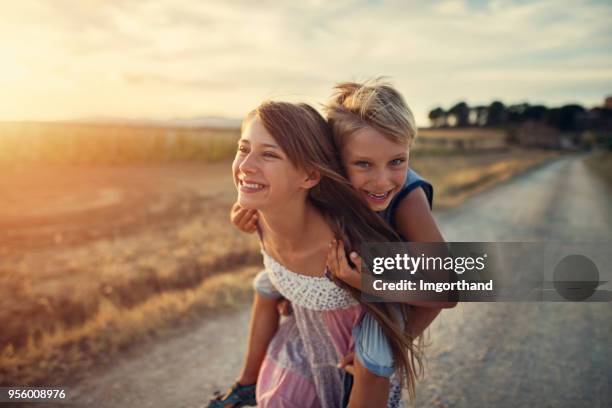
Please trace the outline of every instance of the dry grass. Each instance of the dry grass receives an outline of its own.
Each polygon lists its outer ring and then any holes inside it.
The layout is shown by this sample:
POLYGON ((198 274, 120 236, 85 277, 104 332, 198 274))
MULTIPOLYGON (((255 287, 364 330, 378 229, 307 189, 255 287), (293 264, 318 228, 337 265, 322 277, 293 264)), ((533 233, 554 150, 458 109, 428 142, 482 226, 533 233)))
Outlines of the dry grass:
POLYGON ((455 129, 451 128, 423 128, 418 130, 419 137, 432 138, 455 139, 471 140, 492 139, 498 139, 505 140, 506 136, 506 131, 502 129, 492 128, 459 128, 455 129))
POLYGON ((54 329, 44 332, 35 342, 31 336, 25 345, 18 350, 9 345, 0 354, 0 372, 3 384, 35 384, 39 383, 48 385, 61 384, 77 368, 86 368, 101 358, 105 358, 122 349, 129 346, 164 327, 174 324, 178 321, 214 310, 233 308, 246 303, 251 293, 250 282, 260 266, 250 266, 210 277, 195 287, 173 292, 161 292, 130 308, 120 306, 106 298, 101 298, 96 312, 82 324, 74 327, 55 322, 54 329))
POLYGON ((415 141, 414 146, 414 154, 419 155, 430 155, 435 154, 450 155, 457 154, 462 155, 468 152, 499 151, 503 151, 508 148, 507 141, 507 133, 505 129, 473 128, 447 129, 428 128, 423 129, 419 129, 418 136, 415 141))
POLYGON ((608 151, 598 151, 593 154, 586 159, 587 165, 604 179, 612 188, 612 152, 608 151))
MULTIPOLYGON (((42 168, 2 173, 0 177, 0 189, 10 192, 7 207, 0 217, 0 384, 10 384, 27 379, 28 383, 46 378, 48 362, 39 367, 38 361, 57 361, 53 368, 73 365, 89 353, 91 359, 115 350, 156 326, 180 317, 181 313, 166 312, 167 318, 156 321, 152 314, 120 324, 134 310, 149 310, 147 304, 157 305, 154 299, 180 299, 212 277, 261 263, 256 238, 239 232, 229 226, 228 214, 235 195, 228 169, 229 162, 216 165, 175 165, 141 166, 70 168, 42 168), (89 199, 97 190, 109 188, 117 190, 121 200, 101 206, 89 199), (101 333, 100 315, 115 322, 112 336, 101 333), (80 345, 105 339, 117 345, 87 346, 74 357, 70 357, 80 345), (59 203, 67 201, 82 204, 61 212, 59 203), (131 328, 126 337, 119 333, 120 328, 131 328), (23 216, 15 217, 20 208, 23 216)), ((242 296, 249 293, 247 281, 236 271, 235 284, 242 296)), ((203 302, 207 302, 204 292, 196 292, 203 302)))
POLYGON ((185 161, 190 160, 212 162, 230 157, 234 154, 240 129, 195 128, 113 125, 102 125, 71 123, 22 122, 0 122, 0 166, 44 164, 117 164, 185 161))
POLYGON ((417 156, 411 164, 414 169, 429 180, 433 184, 435 193, 434 202, 434 208, 439 209, 451 208, 461 203, 471 196, 526 170, 551 158, 556 157, 559 153, 553 151, 514 149, 508 149, 500 152, 491 152, 484 154, 457 155, 441 156, 437 155, 431 156, 417 156))
MULTIPOLYGON (((235 195, 227 161, 216 164, 200 164, 104 166, 58 167, 45 166, 11 170, 0 174, 0 189, 5 195, 7 204, 0 214, 0 385, 56 383, 79 367, 87 367, 189 315, 240 304, 250 296, 250 280, 260 261, 256 237, 240 233, 230 226, 227 216, 235 195), (116 200, 99 200, 100 191, 111 191, 116 200)), ((454 206, 466 197, 554 155, 548 152, 506 150, 475 155, 416 156, 411 164, 435 185, 436 191, 435 208, 454 206)))

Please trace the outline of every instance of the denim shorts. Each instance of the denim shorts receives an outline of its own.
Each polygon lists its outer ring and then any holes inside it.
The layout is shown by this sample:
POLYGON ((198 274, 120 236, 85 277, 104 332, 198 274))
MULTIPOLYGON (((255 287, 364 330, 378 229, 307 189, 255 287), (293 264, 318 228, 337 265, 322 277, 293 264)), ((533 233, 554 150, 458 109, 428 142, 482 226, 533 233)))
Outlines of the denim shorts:
POLYGON ((283 296, 278 291, 269 278, 268 272, 266 270, 262 270, 255 277, 253 282, 253 286, 256 292, 260 295, 266 298, 273 299, 279 299, 283 296))

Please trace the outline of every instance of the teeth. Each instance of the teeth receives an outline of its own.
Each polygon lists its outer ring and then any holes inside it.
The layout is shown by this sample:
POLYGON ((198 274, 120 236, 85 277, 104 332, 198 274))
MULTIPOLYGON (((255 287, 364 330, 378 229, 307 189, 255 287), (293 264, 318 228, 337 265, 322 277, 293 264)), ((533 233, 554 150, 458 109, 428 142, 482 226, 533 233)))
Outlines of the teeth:
POLYGON ((243 181, 241 181, 241 185, 242 185, 248 188, 255 189, 259 189, 264 187, 263 185, 255 183, 246 183, 243 181))
POLYGON ((390 192, 388 192, 381 194, 377 194, 369 192, 368 191, 368 195, 369 195, 374 198, 379 199, 383 199, 387 197, 389 193, 390 192))

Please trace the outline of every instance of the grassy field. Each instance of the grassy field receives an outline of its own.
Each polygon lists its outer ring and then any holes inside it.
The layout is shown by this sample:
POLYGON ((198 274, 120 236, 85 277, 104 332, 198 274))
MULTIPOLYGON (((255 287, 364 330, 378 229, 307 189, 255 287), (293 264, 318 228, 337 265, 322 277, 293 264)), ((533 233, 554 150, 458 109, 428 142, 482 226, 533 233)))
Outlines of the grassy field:
POLYGON ((489 128, 461 128, 457 129, 447 128, 424 128, 418 130, 418 136, 415 143, 416 152, 422 154, 442 153, 443 154, 461 154, 467 151, 481 151, 504 150, 507 146, 507 133, 505 129, 489 128))
MULTIPOLYGON (((251 297, 250 282, 261 263, 256 237, 239 232, 230 226, 228 214, 235 197, 228 159, 216 159, 211 163, 188 161, 152 162, 112 165, 35 164, 5 167, 0 174, 0 190, 3 204, 0 215, 0 385, 23 384, 60 384, 71 375, 186 319, 200 319, 211 311, 243 305, 251 297)), ((435 209, 453 207, 471 195, 557 155, 551 152, 507 148, 502 151, 444 155, 414 154, 411 165, 435 185, 435 209)))
POLYGON ((239 135, 239 129, 192 127, 167 127, 74 123, 32 122, 0 122, 0 166, 49 164, 70 165, 150 163, 196 161, 212 162, 225 159, 233 155, 239 135))

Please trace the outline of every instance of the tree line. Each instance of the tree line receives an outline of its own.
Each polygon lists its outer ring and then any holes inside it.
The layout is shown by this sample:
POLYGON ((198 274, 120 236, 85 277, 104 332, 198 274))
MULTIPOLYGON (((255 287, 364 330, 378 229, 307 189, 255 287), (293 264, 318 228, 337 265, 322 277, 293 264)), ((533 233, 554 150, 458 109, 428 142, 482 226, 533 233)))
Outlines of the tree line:
POLYGON ((487 106, 483 105, 470 107, 466 102, 459 102, 447 110, 441 107, 437 107, 428 112, 432 127, 438 128, 443 127, 466 127, 470 126, 483 127, 515 127, 525 123, 538 123, 555 129, 561 132, 582 132, 587 130, 608 132, 612 131, 612 97, 607 97, 603 106, 587 109, 579 104, 570 104, 557 107, 549 107, 542 105, 533 105, 526 103, 507 105, 500 101, 495 101, 487 106))

